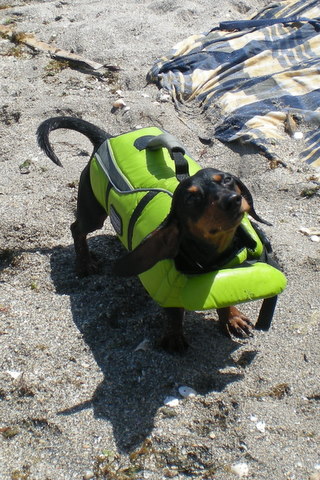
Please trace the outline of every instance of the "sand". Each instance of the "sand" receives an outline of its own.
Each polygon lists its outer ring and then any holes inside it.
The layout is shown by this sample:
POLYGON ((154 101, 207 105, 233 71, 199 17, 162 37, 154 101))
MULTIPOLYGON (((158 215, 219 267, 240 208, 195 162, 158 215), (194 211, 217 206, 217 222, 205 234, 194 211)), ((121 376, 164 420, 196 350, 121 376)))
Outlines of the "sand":
MULTIPOLYGON (((193 33, 205 32, 221 21, 249 17, 268 4, 269 0, 227 1, 132 0, 103 2, 91 0, 65 1, 2 1, 1 24, 23 33, 33 33, 36 39, 112 67, 104 80, 53 61, 48 54, 15 44, 3 37, 0 41, 1 90, 0 125, 0 356, 0 480, 18 479, 39 480, 104 479, 231 479, 243 477, 262 480, 320 479, 319 436, 319 362, 320 358, 319 245, 298 230, 302 227, 319 227, 319 196, 304 196, 305 189, 314 186, 311 180, 318 173, 298 159, 298 144, 289 137, 281 146, 282 158, 289 166, 272 168, 267 159, 244 148, 236 150, 215 140, 209 147, 199 142, 198 133, 208 127, 202 115, 191 118, 179 115, 171 101, 164 101, 155 85, 146 85, 145 77, 152 64, 176 43, 193 33), (123 252, 109 222, 90 238, 90 246, 102 262, 101 274, 79 280, 74 271, 74 254, 69 225, 73 221, 79 175, 89 157, 92 147, 84 137, 72 132, 56 132, 51 137, 65 168, 58 168, 41 153, 36 143, 35 130, 41 121, 55 115, 76 115, 92 122, 115 135, 140 126, 158 125, 178 137, 202 166, 212 166, 238 174, 254 195, 256 210, 274 226, 265 228, 289 282, 286 291, 281 295, 270 332, 256 332, 252 339, 237 341, 223 337, 218 328, 216 311, 189 312, 184 326, 191 346, 185 356, 170 355, 155 346, 162 330, 162 310, 149 298, 136 278, 122 280, 111 275, 112 262, 123 252), (188 385, 198 393, 194 397, 182 398, 177 388, 188 385), (111 113, 113 103, 121 97, 129 108, 111 113), (176 407, 163 405, 168 395, 180 399, 176 407)), ((255 320, 260 302, 245 305, 242 309, 255 320)))

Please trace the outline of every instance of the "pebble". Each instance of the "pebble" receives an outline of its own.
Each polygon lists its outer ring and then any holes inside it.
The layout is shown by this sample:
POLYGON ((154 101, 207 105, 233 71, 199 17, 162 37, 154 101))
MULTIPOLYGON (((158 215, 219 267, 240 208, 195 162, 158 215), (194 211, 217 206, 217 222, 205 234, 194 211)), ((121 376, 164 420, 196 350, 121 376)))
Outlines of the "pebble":
POLYGON ((303 133, 301 131, 297 131, 293 134, 293 138, 297 140, 299 140, 303 138, 303 133))
POLYGON ((190 387, 186 386, 180 386, 178 390, 180 395, 185 398, 195 397, 197 393, 195 390, 190 387))
POLYGON ((164 403, 166 406, 175 407, 179 405, 179 399, 175 397, 171 396, 169 396, 165 398, 164 403))
POLYGON ((7 372, 12 378, 16 380, 17 379, 22 375, 22 372, 10 370, 7 370, 7 372))
POLYGON ((83 476, 83 480, 89 480, 94 478, 95 476, 94 472, 89 470, 85 472, 83 476))
POLYGON ((257 430, 261 432, 261 433, 265 433, 266 425, 264 421, 258 421, 256 424, 256 426, 257 430))
POLYGON ((157 100, 161 103, 165 103, 171 101, 171 95, 166 93, 162 93, 158 95, 157 100))

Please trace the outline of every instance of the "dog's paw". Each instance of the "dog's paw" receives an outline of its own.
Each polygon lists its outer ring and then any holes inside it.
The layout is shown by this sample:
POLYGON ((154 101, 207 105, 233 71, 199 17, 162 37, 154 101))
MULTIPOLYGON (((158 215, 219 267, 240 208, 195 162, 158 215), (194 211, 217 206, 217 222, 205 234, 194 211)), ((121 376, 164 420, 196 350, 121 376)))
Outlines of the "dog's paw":
POLYGON ((254 327, 250 320, 245 316, 242 313, 240 316, 236 316, 229 319, 226 326, 228 330, 229 334, 233 335, 236 337, 241 338, 245 338, 251 336, 253 336, 252 330, 254 327))
POLYGON ((85 260, 86 261, 77 261, 76 264, 76 273, 79 277, 83 277, 99 273, 100 267, 99 262, 93 258, 91 256, 90 258, 85 260))
POLYGON ((182 334, 178 335, 168 334, 163 336, 160 342, 160 344, 161 348, 162 348, 169 353, 176 353, 181 354, 185 353, 188 348, 188 343, 185 338, 182 334))
POLYGON ((235 307, 230 307, 229 313, 226 318, 220 318, 220 325, 223 333, 230 337, 230 336, 234 336, 238 338, 245 338, 253 336, 253 331, 254 326, 248 317, 246 316, 235 307))

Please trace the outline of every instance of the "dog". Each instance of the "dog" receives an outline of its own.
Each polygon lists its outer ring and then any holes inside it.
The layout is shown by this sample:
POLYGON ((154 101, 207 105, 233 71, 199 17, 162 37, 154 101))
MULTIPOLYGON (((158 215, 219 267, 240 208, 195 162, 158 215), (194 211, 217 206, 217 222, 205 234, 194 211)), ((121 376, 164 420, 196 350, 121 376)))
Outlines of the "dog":
MULTIPOLYGON (((246 213, 259 222, 271 225, 257 214, 254 208, 252 196, 249 190, 240 179, 233 175, 213 168, 205 168, 179 182, 173 194, 170 212, 164 221, 135 248, 116 261, 112 271, 117 275, 122 276, 138 275, 146 271, 163 259, 174 259, 179 270, 192 273, 194 266, 200 266, 203 272, 212 270, 229 257, 239 239, 239 226, 246 213)), ((94 196, 90 179, 90 164, 99 147, 108 139, 114 138, 103 130, 84 120, 72 117, 55 117, 44 121, 37 130, 38 145, 55 164, 62 166, 49 141, 50 132, 57 129, 71 129, 84 135, 92 142, 94 150, 89 162, 81 174, 78 192, 76 219, 71 227, 76 257, 76 270, 79 275, 86 275, 98 272, 97 264, 90 254, 87 242, 87 234, 101 228, 108 214, 94 196)), ((160 345, 169 352, 184 352, 188 346, 183 330, 184 308, 178 306, 165 308, 167 321, 164 335, 160 345)), ((234 306, 217 309, 220 326, 225 334, 243 338, 251 335, 254 326, 250 319, 234 306)))

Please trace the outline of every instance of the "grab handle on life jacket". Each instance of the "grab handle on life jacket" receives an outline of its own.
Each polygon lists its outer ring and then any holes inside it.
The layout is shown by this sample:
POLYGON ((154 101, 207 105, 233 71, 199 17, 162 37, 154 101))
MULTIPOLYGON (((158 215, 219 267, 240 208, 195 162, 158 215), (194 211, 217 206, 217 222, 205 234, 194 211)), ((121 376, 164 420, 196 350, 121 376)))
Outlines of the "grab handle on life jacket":
POLYGON ((161 148, 167 148, 170 154, 175 151, 179 151, 184 154, 185 153, 185 149, 181 143, 172 135, 168 133, 164 133, 157 136, 148 136, 142 137, 137 140, 141 141, 144 139, 148 140, 146 145, 144 148, 148 149, 152 151, 161 148))
POLYGON ((166 148, 175 164, 175 171, 177 179, 180 181, 189 176, 189 166, 187 161, 184 156, 185 152, 185 149, 181 143, 172 135, 166 132, 157 136, 148 135, 140 137, 134 141, 134 146, 139 150, 147 149, 153 151, 157 150, 161 148, 166 148))

